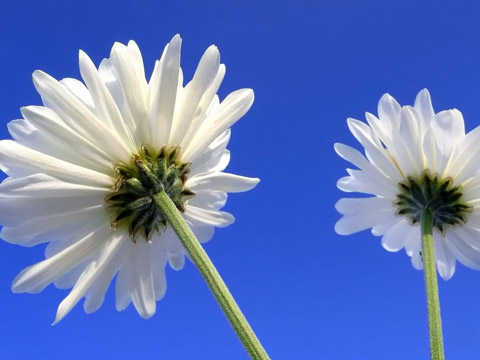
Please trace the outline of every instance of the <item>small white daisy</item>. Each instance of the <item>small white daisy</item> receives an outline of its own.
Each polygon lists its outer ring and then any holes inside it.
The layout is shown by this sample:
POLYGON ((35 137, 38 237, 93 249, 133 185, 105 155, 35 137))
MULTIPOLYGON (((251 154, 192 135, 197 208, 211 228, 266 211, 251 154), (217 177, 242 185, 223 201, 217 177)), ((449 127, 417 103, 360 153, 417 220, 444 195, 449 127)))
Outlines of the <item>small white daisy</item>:
POLYGON ((8 128, 14 140, 0 141, 0 167, 9 176, 0 186, 0 222, 3 226, 0 236, 8 242, 28 246, 49 242, 45 252, 46 259, 23 270, 13 281, 12 291, 38 293, 52 282, 59 288, 74 288, 59 306, 55 322, 60 320, 85 296, 84 309, 88 314, 100 308, 110 283, 116 274, 116 308, 123 311, 132 301, 141 317, 148 318, 155 314, 156 303, 166 292, 165 266, 168 262, 173 269, 183 269, 186 253, 179 240, 151 199, 160 186, 176 205, 200 242, 206 242, 213 236, 214 228, 227 226, 235 220, 231 214, 219 210, 226 204, 227 192, 242 192, 253 188, 260 180, 222 172, 230 161, 230 154, 226 147, 230 137, 230 127, 248 111, 255 99, 251 88, 234 91, 221 102, 216 94, 226 72, 216 46, 209 47, 202 57, 192 80, 184 87, 180 60, 181 38, 177 34, 166 47, 149 81, 146 80, 142 56, 135 42, 114 44, 109 59, 104 59, 98 69, 82 50, 79 56, 80 70, 84 83, 74 79, 64 79, 60 82, 41 71, 33 73, 33 81, 45 105, 21 108, 23 119, 10 122, 8 128))
POLYGON ((335 150, 341 157, 355 165, 359 169, 347 169, 349 175, 338 180, 338 188, 346 192, 357 192, 372 195, 374 197, 344 198, 337 202, 336 208, 343 216, 336 224, 335 229, 338 234, 347 235, 370 228, 373 234, 382 237, 383 247, 389 251, 398 251, 403 248, 411 258, 412 264, 416 269, 422 269, 420 216, 423 208, 429 209, 433 216, 435 253, 437 268, 442 278, 447 280, 454 275, 457 260, 470 268, 480 269, 480 153, 480 127, 465 135, 463 115, 456 109, 434 113, 428 90, 422 90, 417 96, 414 106, 400 106, 388 93, 381 98, 378 108, 379 117, 366 113, 367 124, 354 119, 347 120, 350 131, 365 149, 366 157, 354 148, 341 144, 335 144, 335 150))

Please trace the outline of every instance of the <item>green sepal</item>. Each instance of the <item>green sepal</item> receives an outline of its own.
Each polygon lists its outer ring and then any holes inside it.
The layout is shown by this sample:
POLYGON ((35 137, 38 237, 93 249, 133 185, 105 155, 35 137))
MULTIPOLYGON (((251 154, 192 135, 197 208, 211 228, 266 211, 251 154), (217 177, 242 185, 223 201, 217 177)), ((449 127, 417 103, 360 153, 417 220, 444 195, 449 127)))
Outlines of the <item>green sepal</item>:
POLYGON ((400 192, 395 199, 394 204, 397 208, 397 214, 407 217, 412 224, 420 223, 422 213, 427 210, 432 214, 433 220, 433 226, 442 233, 445 233, 446 227, 460 225, 466 222, 468 213, 472 212, 472 206, 462 201, 462 188, 460 185, 454 186, 454 181, 450 178, 441 179, 437 174, 433 175, 426 170, 419 179, 409 177, 403 182, 399 184, 400 192))
POLYGON ((153 201, 154 195, 164 191, 181 212, 185 212, 185 202, 196 194, 184 185, 189 171, 190 163, 181 162, 179 158, 181 152, 179 146, 162 147, 158 152, 147 146, 142 145, 138 154, 133 154, 130 165, 119 163, 114 168, 117 178, 111 192, 105 197, 106 207, 111 213, 111 222, 113 227, 121 223, 127 224, 131 239, 135 242, 139 236, 150 241, 154 233, 163 233, 166 229, 167 223, 164 217, 153 201))

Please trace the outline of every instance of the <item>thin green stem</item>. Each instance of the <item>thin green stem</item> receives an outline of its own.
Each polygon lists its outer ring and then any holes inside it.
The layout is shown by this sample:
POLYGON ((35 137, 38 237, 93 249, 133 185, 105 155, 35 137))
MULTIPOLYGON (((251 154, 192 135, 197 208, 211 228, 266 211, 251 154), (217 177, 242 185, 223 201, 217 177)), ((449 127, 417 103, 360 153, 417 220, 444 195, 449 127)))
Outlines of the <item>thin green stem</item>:
POLYGON ((213 264, 177 208, 165 192, 162 191, 154 196, 154 201, 164 215, 168 222, 175 232, 192 260, 199 270, 242 343, 252 359, 259 360, 267 360, 269 357, 253 331, 218 272, 213 264))
POLYGON ((430 351, 432 360, 444 360, 444 353, 442 329, 438 288, 435 255, 434 251, 433 228, 433 217, 431 212, 426 208, 422 213, 421 218, 422 240, 422 256, 424 267, 424 273, 426 293, 428 313, 429 330, 430 338, 430 351))

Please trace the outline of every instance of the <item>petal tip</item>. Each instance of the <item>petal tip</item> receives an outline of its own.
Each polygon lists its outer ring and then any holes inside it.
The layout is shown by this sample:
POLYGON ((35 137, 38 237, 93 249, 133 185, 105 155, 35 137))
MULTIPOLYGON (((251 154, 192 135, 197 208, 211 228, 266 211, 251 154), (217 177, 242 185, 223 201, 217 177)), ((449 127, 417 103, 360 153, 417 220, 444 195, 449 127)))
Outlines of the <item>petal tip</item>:
POLYGON ((339 152, 343 145, 344 147, 344 144, 340 143, 336 142, 338 143, 334 143, 334 145, 333 146, 336 153, 339 154, 339 152))
POLYGON ((386 101, 390 101, 394 100, 395 102, 395 100, 389 93, 385 93, 381 96, 380 101, 381 102, 386 101))
POLYGON ((420 90, 417 96, 426 96, 430 97, 430 93, 428 89, 426 88, 422 88, 424 89, 420 90))
POLYGON ((65 312, 62 308, 62 302, 58 307, 55 319, 51 325, 52 326, 56 325, 57 324, 68 314, 70 310, 66 311, 65 312))
POLYGON ((44 71, 36 69, 32 74, 32 76, 34 83, 42 78, 43 78, 47 75, 44 71))
POLYGON ((259 178, 249 178, 251 179, 250 182, 250 186, 248 190, 250 190, 254 188, 260 183, 261 179, 259 178))
POLYGON ((342 218, 336 222, 334 228, 335 232, 339 235, 350 235, 350 233, 346 231, 342 225, 342 219, 344 218, 342 218))
POLYGON ((170 44, 174 43, 178 43, 182 41, 182 39, 180 35, 180 33, 179 35, 178 33, 174 35, 170 41, 170 44))

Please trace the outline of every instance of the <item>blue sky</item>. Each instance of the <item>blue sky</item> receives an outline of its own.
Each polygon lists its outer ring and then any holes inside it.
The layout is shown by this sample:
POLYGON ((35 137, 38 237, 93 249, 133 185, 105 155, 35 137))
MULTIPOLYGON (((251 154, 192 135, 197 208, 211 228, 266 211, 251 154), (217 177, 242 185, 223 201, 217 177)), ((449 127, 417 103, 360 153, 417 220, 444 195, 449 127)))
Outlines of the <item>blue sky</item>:
MULTIPOLYGON (((253 87, 257 99, 249 113, 234 126, 230 149, 232 153, 230 172, 259 177, 263 180, 252 192, 231 195, 226 208, 238 218, 234 225, 217 231, 213 240, 205 246, 272 359, 428 359, 428 340, 423 274, 413 269, 405 252, 388 253, 368 230, 345 238, 334 233, 333 226, 338 217, 333 205, 343 194, 335 188, 337 179, 345 174, 346 163, 332 151, 335 141, 358 146, 346 126, 346 117, 363 118, 364 111, 375 112, 380 95, 388 92, 402 104, 412 104, 419 89, 429 88, 436 110, 458 108, 465 115, 467 131, 480 125, 480 41, 480 7, 476 1, 252 1, 104 1, 5 1, 0 8, 0 78, 3 84, 0 99, 0 135, 7 138, 6 123, 20 116, 19 107, 41 102, 31 82, 31 73, 39 68, 57 77, 78 77, 78 48, 87 52, 97 65, 108 54, 114 41, 136 40, 141 48, 148 73, 173 34, 180 33, 183 39, 182 62, 186 79, 190 79, 202 52, 212 43, 218 46, 228 72, 220 92, 221 99, 236 88, 253 87)), ((38 295, 12 294, 9 287, 13 277, 24 267, 42 259, 43 247, 23 248, 1 242, 0 247, 0 357, 4 359, 98 359, 247 359, 244 351, 194 266, 189 263, 181 272, 167 271, 168 291, 151 320, 141 320, 133 307, 117 314, 111 288, 101 309, 92 315, 85 315, 80 304, 58 325, 51 327, 58 304, 68 292, 50 287, 38 295)), ((440 283, 446 355, 450 359, 477 359, 480 351, 480 273, 459 265, 452 280, 440 283)))

